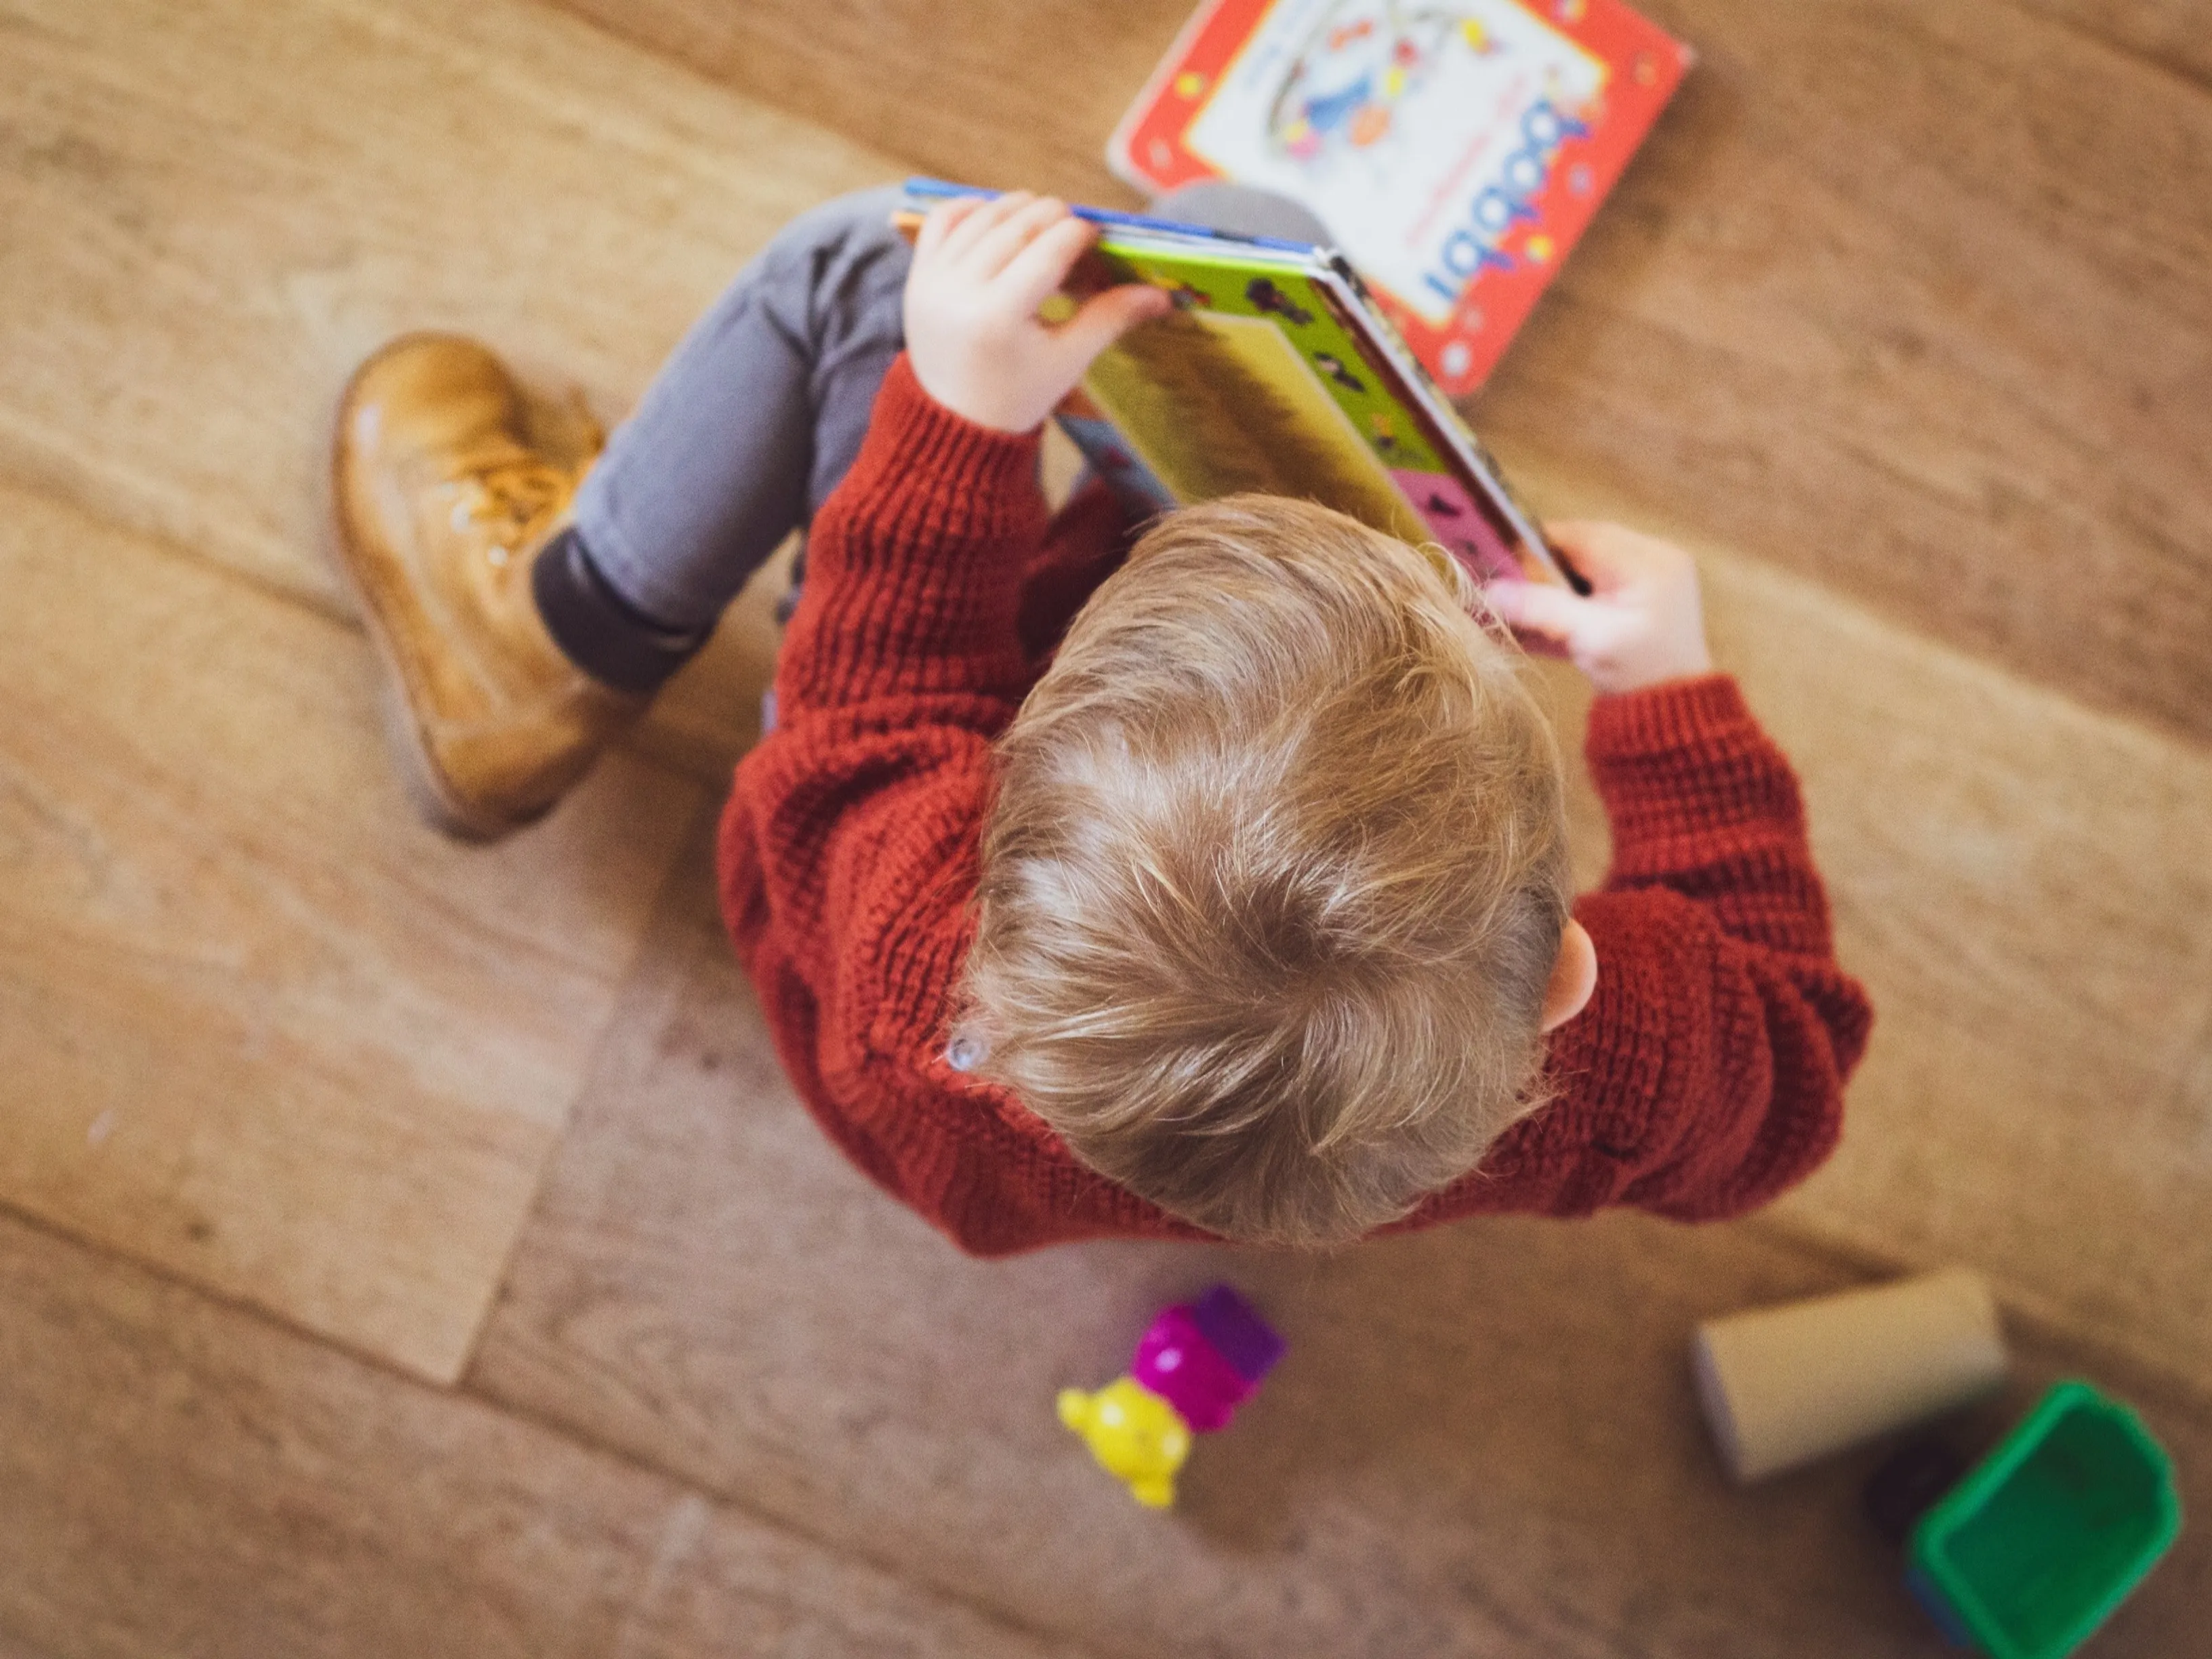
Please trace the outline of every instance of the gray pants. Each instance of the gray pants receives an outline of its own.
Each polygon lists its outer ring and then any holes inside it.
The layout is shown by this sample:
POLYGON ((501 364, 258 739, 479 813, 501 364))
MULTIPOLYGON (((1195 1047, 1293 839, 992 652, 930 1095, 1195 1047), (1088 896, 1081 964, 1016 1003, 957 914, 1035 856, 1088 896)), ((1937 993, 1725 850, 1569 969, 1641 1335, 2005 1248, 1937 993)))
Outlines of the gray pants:
MULTIPOLYGON (((582 485, 574 504, 574 525, 599 574, 634 611, 674 632, 708 628, 787 536, 809 520, 856 458, 883 376, 903 344, 902 301, 911 250, 888 222, 902 191, 892 185, 836 198, 787 224, 688 333, 582 485)), ((1178 190, 1156 205, 1158 214, 1220 229, 1325 242, 1328 233, 1298 204, 1267 193, 1217 183, 1178 190)))

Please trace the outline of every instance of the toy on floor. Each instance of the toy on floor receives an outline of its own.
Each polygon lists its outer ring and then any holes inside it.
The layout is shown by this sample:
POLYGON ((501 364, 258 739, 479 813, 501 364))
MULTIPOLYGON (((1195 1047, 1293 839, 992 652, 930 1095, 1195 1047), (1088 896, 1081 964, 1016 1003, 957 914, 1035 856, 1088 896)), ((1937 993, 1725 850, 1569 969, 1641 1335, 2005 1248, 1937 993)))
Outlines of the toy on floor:
MULTIPOLYGON (((1996 1659, 2063 1659, 2116 1609, 2174 1540, 2181 1522, 2171 1461, 2132 1412, 2081 1382, 2058 1382, 1996 1447, 1977 1460, 1932 1435, 1909 1443, 1880 1468, 1867 1488, 1866 1508, 1878 1528, 1907 1553, 1907 1584, 1948 1635, 1996 1659)), ((1977 1402, 2002 1388, 2008 1367, 1993 1296, 1978 1274, 1954 1268, 1882 1286, 1734 1316, 1700 1326, 1692 1348, 1699 1397, 1724 1462, 1745 1483, 1977 1402)))
POLYGON ((1918 1516, 1906 1540, 1909 1586, 1948 1635, 1998 1659, 2064 1659, 2106 1621, 2172 1544, 2180 1528, 2180 1508, 2170 1459, 2133 1412, 2080 1380, 2055 1383, 2023 1421, 1918 1516))
POLYGON ((1985 1280, 1969 1269, 1955 1268, 1888 1284, 1730 1316, 1700 1325, 1693 1339, 1692 1357, 1700 1402, 1724 1462, 1736 1480, 1747 1483, 1932 1419, 1996 1393, 2006 1381, 2007 1360, 1994 1298, 1985 1280))
POLYGON ((1195 1301, 1164 1309, 1139 1340, 1129 1374, 1094 1392, 1066 1388, 1056 1398, 1060 1420, 1084 1439, 1100 1465, 1126 1483, 1140 1504, 1164 1509, 1173 1503, 1175 1477, 1188 1455, 1193 1434, 1221 1431, 1283 1354, 1285 1344, 1243 1297, 1226 1284, 1214 1285, 1195 1301))

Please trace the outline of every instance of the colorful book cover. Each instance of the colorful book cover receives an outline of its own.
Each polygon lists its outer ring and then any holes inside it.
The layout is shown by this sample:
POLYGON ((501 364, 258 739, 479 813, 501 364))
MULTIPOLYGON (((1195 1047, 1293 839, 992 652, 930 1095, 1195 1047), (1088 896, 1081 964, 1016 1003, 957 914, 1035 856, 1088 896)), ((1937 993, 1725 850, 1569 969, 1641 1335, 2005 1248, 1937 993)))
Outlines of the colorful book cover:
POLYGON ((1651 125, 1692 61, 1689 50, 1618 0, 1209 0, 1191 21, 1108 145, 1109 164, 1137 187, 1156 193, 1204 179, 1225 178, 1298 198, 1322 219, 1444 393, 1457 398, 1481 384, 1651 125))
POLYGON ((1226 252, 1117 247, 1109 235, 1099 253, 1112 278, 1147 280, 1173 288, 1183 302, 1174 314, 1131 333, 1098 358, 1081 390, 1060 412, 1060 422, 1109 483, 1136 504, 1162 507, 1248 491, 1317 500, 1407 541, 1443 545, 1481 581, 1505 573, 1548 579, 1539 555, 1445 458, 1449 447, 1409 401, 1349 318, 1340 292, 1313 274, 1226 252))
MULTIPOLYGON (((1451 556, 1480 582, 1505 574, 1577 586, 1457 413, 1445 400, 1341 258, 1327 249, 1079 206, 1074 211, 1101 224, 1101 234, 1045 314, 1066 314, 1089 292, 1135 280, 1166 289, 1177 302, 1171 313, 1136 328, 1101 354, 1055 417, 1095 470, 1138 517, 1245 490, 1315 500, 1409 542, 1451 556)), ((929 203, 969 191, 937 179, 909 179, 901 228, 913 233, 929 203)))

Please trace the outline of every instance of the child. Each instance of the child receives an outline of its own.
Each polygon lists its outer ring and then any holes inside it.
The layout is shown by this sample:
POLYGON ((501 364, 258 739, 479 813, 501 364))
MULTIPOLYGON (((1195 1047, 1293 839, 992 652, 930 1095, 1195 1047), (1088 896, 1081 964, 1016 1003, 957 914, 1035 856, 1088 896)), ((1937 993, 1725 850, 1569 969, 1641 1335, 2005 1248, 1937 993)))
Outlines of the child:
POLYGON ((1838 969, 1791 772, 1707 655, 1693 569, 1677 550, 1610 526, 1557 526, 1595 595, 1504 583, 1477 599, 1454 566, 1310 504, 1249 496, 1167 514, 1134 544, 1097 487, 1048 518, 1037 481, 1038 427, 1105 344, 1166 304, 1140 285, 1103 293, 1057 327, 1036 316, 1094 234, 1056 202, 1018 194, 939 206, 909 256, 874 191, 797 220, 695 329, 580 489, 527 447, 513 382, 480 347, 434 336, 397 341, 362 368, 342 404, 336 465, 343 545, 400 696, 402 748, 428 805, 453 830, 492 836, 546 809, 704 637, 725 604, 793 526, 807 523, 806 574, 778 665, 772 729, 739 766, 721 834, 722 905, 791 1078, 823 1127, 864 1171, 976 1254, 1111 1234, 1316 1246, 1483 1212, 1579 1214, 1618 1203, 1695 1219, 1764 1204, 1828 1154, 1870 1018, 1862 992, 1838 969), (1568 904, 1558 750, 1505 644, 1473 611, 1569 653, 1598 686, 1587 750, 1614 825, 1614 865, 1603 890, 1568 904))

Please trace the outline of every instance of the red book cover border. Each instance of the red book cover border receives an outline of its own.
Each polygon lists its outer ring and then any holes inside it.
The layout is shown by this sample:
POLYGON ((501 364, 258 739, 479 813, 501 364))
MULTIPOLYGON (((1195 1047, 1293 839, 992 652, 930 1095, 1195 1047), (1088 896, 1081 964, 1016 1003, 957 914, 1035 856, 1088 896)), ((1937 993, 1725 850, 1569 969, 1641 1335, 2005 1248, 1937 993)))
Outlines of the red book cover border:
MULTIPOLYGON (((1468 282, 1448 323, 1430 325, 1384 289, 1376 288, 1376 299, 1448 396, 1462 397, 1480 386, 1636 151, 1693 59, 1690 50, 1620 0, 1514 0, 1609 67, 1607 83, 1588 135, 1562 141, 1542 188, 1530 202, 1535 218, 1516 225, 1496 245, 1511 267, 1486 266, 1468 282)), ((1109 163, 1130 182, 1157 192, 1218 175, 1218 171, 1189 149, 1185 138, 1220 77, 1277 0, 1212 0, 1192 19, 1109 143, 1109 163)))

